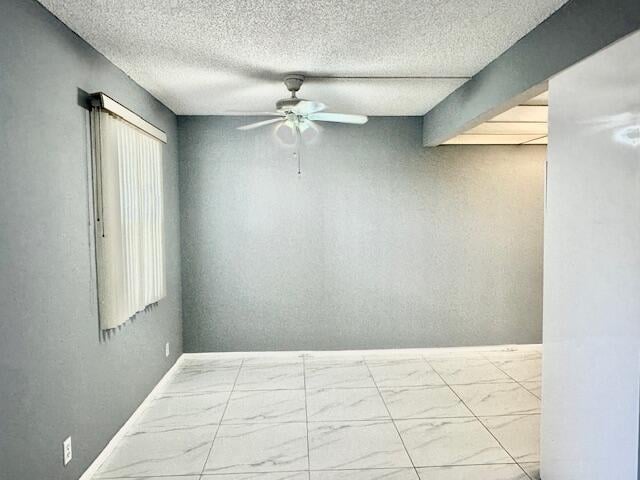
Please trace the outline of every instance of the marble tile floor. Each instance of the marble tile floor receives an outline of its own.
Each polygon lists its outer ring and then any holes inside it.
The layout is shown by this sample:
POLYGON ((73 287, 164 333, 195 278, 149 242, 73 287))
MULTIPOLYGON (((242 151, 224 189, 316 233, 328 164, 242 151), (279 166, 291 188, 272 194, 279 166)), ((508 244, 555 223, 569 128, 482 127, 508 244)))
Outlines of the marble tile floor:
POLYGON ((257 354, 205 354, 185 355, 159 391, 94 475, 93 479, 186 480, 539 480, 540 346, 478 348, 257 354))

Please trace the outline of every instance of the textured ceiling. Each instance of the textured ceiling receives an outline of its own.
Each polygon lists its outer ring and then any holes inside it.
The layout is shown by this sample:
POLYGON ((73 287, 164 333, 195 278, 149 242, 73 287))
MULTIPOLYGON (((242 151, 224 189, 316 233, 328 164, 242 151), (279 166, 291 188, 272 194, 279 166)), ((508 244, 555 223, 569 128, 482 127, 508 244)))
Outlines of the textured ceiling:
POLYGON ((271 110, 276 100, 287 95, 281 80, 286 72, 301 72, 319 79, 308 79, 301 91, 301 96, 324 102, 334 111, 375 115, 418 115, 423 114, 560 7, 567 0, 318 0, 314 1, 268 0, 40 0, 43 5, 141 85, 178 114, 222 114, 229 110, 271 110), (444 77, 440 78, 395 78, 373 79, 351 78, 362 77, 444 77))

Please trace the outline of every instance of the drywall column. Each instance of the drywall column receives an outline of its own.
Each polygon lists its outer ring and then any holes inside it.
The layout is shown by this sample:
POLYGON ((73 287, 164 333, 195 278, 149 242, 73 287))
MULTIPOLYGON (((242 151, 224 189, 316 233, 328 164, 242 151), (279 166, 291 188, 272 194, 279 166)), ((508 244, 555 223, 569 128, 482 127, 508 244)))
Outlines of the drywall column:
POLYGON ((541 439, 541 476, 543 480, 634 480, 638 478, 638 432, 640 360, 640 127, 640 33, 635 33, 558 75, 550 82, 550 141, 548 153, 547 200, 545 211, 543 407, 541 439))

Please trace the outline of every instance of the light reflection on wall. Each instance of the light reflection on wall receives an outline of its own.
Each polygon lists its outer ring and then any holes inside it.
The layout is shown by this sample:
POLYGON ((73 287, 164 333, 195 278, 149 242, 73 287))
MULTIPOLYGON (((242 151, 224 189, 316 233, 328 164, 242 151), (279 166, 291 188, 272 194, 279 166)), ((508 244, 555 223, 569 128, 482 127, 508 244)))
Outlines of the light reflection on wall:
POLYGON ((617 142, 635 147, 640 147, 640 124, 637 124, 617 129, 614 134, 614 138, 617 142))

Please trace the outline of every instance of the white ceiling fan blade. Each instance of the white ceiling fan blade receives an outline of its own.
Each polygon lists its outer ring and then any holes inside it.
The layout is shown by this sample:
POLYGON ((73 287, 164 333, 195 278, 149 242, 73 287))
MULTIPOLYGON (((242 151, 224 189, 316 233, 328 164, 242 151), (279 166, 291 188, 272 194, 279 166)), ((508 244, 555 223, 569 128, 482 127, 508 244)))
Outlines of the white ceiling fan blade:
POLYGON ((318 102, 307 100, 300 100, 292 109, 296 114, 301 115, 306 115, 322 111, 327 108, 325 104, 318 102))
POLYGON ((249 116, 283 116, 283 114, 279 112, 257 111, 249 111, 229 110, 225 110, 224 113, 226 115, 249 116))
POLYGON ((242 131, 250 130, 271 124, 278 122, 283 122, 282 118, 272 118, 274 119, 270 119, 253 123, 251 124, 246 125, 236 128, 239 130, 244 130, 242 131))
POLYGON ((307 115, 307 119, 315 121, 322 121, 342 123, 355 124, 363 124, 368 121, 368 117, 363 115, 344 114, 338 113, 322 112, 318 112, 307 115))

